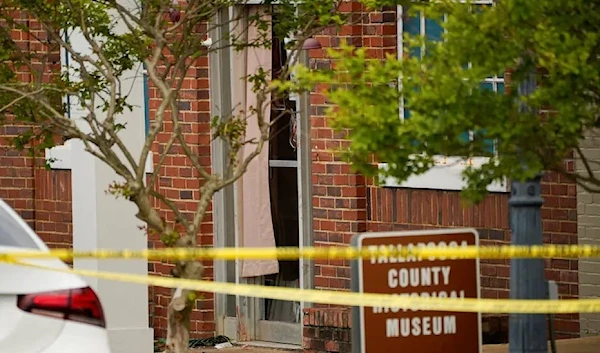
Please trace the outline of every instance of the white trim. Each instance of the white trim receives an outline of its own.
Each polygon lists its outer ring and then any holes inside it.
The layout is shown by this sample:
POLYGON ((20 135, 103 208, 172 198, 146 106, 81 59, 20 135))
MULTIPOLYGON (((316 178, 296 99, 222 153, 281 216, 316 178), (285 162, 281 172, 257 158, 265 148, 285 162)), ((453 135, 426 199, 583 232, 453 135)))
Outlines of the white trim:
POLYGON ((269 167, 274 167, 293 168, 297 168, 298 166, 298 161, 296 160, 269 160, 269 167))
POLYGON ((72 153, 71 144, 68 140, 64 145, 56 146, 52 148, 45 150, 45 157, 46 163, 50 164, 51 169, 56 170, 71 170, 72 162, 72 153))
MULTIPOLYGON (((397 58, 399 61, 403 59, 403 52, 404 48, 403 44, 403 18, 404 14, 403 10, 403 6, 397 4, 397 58)), ((404 121, 404 96, 402 95, 400 99, 399 106, 399 117, 401 121, 404 121)), ((402 74, 400 73, 398 77, 398 90, 403 90, 402 79, 402 74)))
MULTIPOLYGON (((468 164, 476 166, 481 166, 489 161, 489 157, 475 157, 467 161, 459 157, 449 156, 434 156, 435 166, 423 174, 410 176, 406 181, 399 183, 395 178, 391 177, 384 178, 380 181, 383 187, 399 187, 419 189, 450 190, 459 191, 466 186, 462 174, 468 164)), ((403 7, 398 4, 397 9, 398 18, 397 21, 397 55, 400 60, 403 54, 403 7)), ((506 177, 503 182, 490 184, 486 189, 490 192, 508 192, 508 183, 506 177)), ((494 91, 497 91, 497 85, 505 82, 504 78, 494 76, 486 78, 483 82, 488 83, 492 83, 494 91)), ((421 35, 425 35, 425 16, 421 15, 420 31, 421 35)), ((403 104, 403 99, 400 100, 399 118, 403 121, 405 112, 403 104)), ((478 0, 473 3, 479 5, 488 4, 493 4, 494 0, 478 0)), ((379 169, 383 169, 387 168, 387 163, 379 163, 379 169)), ((398 86, 400 90, 402 86, 402 77, 399 76, 398 86)), ((469 131, 470 140, 473 138, 473 132, 469 131)))
MULTIPOLYGON (((488 162, 490 158, 484 157, 479 157, 473 158, 467 161, 457 157, 452 157, 436 156, 434 158, 436 165, 423 174, 410 176, 406 181, 399 183, 396 178, 390 177, 381 178, 381 186, 386 187, 396 187, 420 189, 448 190, 455 191, 462 191, 466 185, 462 175, 468 164, 476 166, 480 166, 488 162)), ((488 192, 497 192, 501 193, 509 191, 506 177, 502 183, 497 182, 490 184, 487 188, 488 192)), ((386 163, 378 163, 378 169, 386 169, 388 164, 386 163)))
MULTIPOLYGON (((310 93, 305 92, 298 96, 296 103, 297 123, 297 160, 298 166, 297 170, 298 182, 299 234, 299 248, 301 248, 313 246, 314 240, 313 212, 312 173, 311 143, 310 114, 310 93)), ((314 289, 314 263, 309 259, 300 258, 299 261, 300 272, 299 285, 301 289, 314 289)), ((302 50, 299 54, 299 63, 306 67, 310 67, 310 59, 308 50, 302 50)), ((313 306, 313 303, 302 301, 300 304, 302 310, 313 306)), ((302 318, 300 322, 303 328, 304 326, 302 318)))
MULTIPOLYGON (((49 163, 52 170, 72 170, 72 153, 71 142, 67 141, 64 145, 56 146, 45 150, 45 158, 47 163, 49 163)), ((150 151, 146 160, 145 171, 146 174, 150 174, 154 172, 153 152, 150 151)))
POLYGON ((154 171, 154 153, 151 151, 148 152, 148 157, 146 158, 145 173, 148 174, 152 174, 154 171))

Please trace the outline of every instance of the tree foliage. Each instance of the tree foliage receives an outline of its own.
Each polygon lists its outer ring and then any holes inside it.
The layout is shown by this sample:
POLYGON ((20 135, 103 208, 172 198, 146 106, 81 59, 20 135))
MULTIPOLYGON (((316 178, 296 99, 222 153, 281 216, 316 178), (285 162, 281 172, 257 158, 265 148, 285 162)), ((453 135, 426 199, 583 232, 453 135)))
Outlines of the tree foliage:
POLYGON ((508 178, 524 180, 544 171, 558 172, 592 190, 600 190, 600 180, 591 170, 578 174, 565 168, 563 161, 575 150, 579 158, 585 158, 577 148, 585 132, 600 125, 600 90, 600 2, 583 0, 497 0, 493 6, 455 1, 402 1, 374 0, 367 3, 373 8, 389 5, 403 5, 404 25, 421 11, 430 21, 436 21, 445 30, 440 39, 404 33, 403 54, 400 59, 390 54, 383 60, 368 57, 365 50, 348 46, 331 54, 335 62, 335 70, 301 73, 301 84, 308 87, 315 83, 325 83, 328 99, 337 106, 329 112, 336 129, 348 129, 350 144, 345 154, 358 170, 368 175, 392 176, 403 182, 412 175, 422 174, 434 166, 435 155, 455 156, 467 160, 474 157, 488 157, 482 165, 468 165, 462 175, 467 184, 464 194, 468 200, 481 201, 489 184, 508 178), (494 75, 505 75, 506 92, 498 92, 482 89, 481 82, 494 75), (519 95, 519 85, 531 76, 533 71, 538 88, 530 95, 519 95), (399 119, 400 101, 411 116, 399 119), (377 170, 374 160, 387 163, 387 170, 377 170), (465 138, 465 133, 470 131, 473 139, 465 138), (413 55, 417 49, 426 55, 413 55))

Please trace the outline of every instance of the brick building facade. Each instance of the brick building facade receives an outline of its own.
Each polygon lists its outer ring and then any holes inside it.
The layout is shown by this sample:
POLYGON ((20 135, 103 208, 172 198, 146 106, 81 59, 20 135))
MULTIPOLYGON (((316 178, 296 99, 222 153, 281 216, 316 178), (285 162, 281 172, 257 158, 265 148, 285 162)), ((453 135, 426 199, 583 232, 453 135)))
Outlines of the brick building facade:
MULTIPOLYGON (((452 190, 440 190, 433 187, 414 188, 406 187, 377 187, 372 181, 351 172, 351 168, 334 156, 321 152, 327 148, 342 146, 344 139, 328 127, 324 112, 327 105, 324 97, 313 93, 311 118, 313 159, 315 245, 347 245, 351 236, 357 232, 427 229, 453 227, 472 227, 478 229, 481 245, 510 244, 508 192, 493 192, 479 205, 466 207, 461 203, 459 192, 452 190)), ((543 176, 542 193, 544 204, 542 209, 544 242, 555 244, 578 244, 577 210, 578 194, 576 184, 556 174, 548 173, 543 176)), ((304 311, 304 349, 310 351, 344 352, 348 348, 345 331, 350 330, 349 311, 337 308, 311 308, 304 311), (332 320, 340 314, 345 320, 332 320)), ((397 53, 398 33, 397 8, 389 8, 379 12, 363 13, 356 25, 341 32, 355 45, 366 48, 372 57, 383 59, 386 53, 397 53)), ((481 298, 509 298, 509 260, 481 260, 481 298)), ((560 299, 577 298, 579 294, 578 260, 552 259, 546 261, 546 279, 558 281, 560 299)), ((350 281, 349 264, 341 261, 316 261, 315 287, 348 290, 350 281)), ((507 340, 507 316, 483 315, 484 343, 499 343, 507 340)), ((580 335, 579 314, 555 315, 555 327, 558 337, 576 337, 580 335)), ((318 38, 324 47, 336 46, 340 37, 323 35, 318 38)), ((315 67, 330 66, 328 60, 317 53, 312 59, 315 67)), ((565 160, 566 169, 574 171, 575 160, 565 160)), ((359 5, 351 10, 358 12, 363 11, 359 5)))
MULTIPOLYGON (((315 246, 348 246, 352 235, 358 232, 458 227, 473 227, 479 231, 482 245, 506 244, 510 242, 508 192, 493 192, 479 205, 466 207, 461 204, 458 191, 405 187, 376 187, 373 181, 353 172, 331 149, 344 145, 344 135, 336 133, 330 128, 324 112, 328 105, 326 98, 316 92, 310 96, 311 159, 312 181, 312 241, 315 246)), ((7 139, 21 131, 18 125, 4 125, 0 130, 0 197, 13 207, 51 247, 68 247, 72 245, 71 172, 65 169, 44 170, 40 161, 14 151, 7 146, 7 139)), ((325 55, 325 48, 338 46, 343 38, 356 46, 366 48, 372 57, 383 58, 386 53, 398 53, 397 8, 367 13, 358 2, 345 2, 339 10, 353 14, 354 24, 341 27, 340 31, 328 30, 315 37, 324 48, 310 51, 312 67, 329 67, 330 63, 325 55)), ((596 240, 595 228, 578 203, 593 204, 591 195, 584 196, 575 184, 555 174, 545 174, 541 188, 545 202, 542 210, 544 242, 556 244, 578 244, 581 238, 596 240)), ((201 163, 210 169, 212 152, 210 133, 211 101, 211 60, 208 56, 199 58, 187 76, 181 105, 183 127, 187 139, 200 157, 201 163)), ((308 351, 349 352, 350 315, 346 308, 318 306, 303 310, 303 346, 308 351)), ((185 210, 192 211, 198 198, 199 176, 188 167, 184 157, 173 150, 161 168, 158 189, 185 210)), ((558 281, 561 298, 577 298, 584 287, 588 296, 596 295, 598 289, 594 272, 597 264, 586 263, 590 285, 581 286, 578 260, 551 259, 546 261, 547 279, 558 281)), ((507 298, 509 293, 509 266, 507 260, 481 260, 481 294, 483 298, 507 298)), ((314 287, 318 289, 350 290, 349 262, 339 260, 317 260, 314 265, 314 287)), ((221 334, 215 312, 215 296, 207 292, 192 315, 192 333, 194 337, 206 337, 221 334)), ((155 329, 155 337, 164 337, 166 333, 166 310, 170 289, 151 287, 149 291, 150 326, 155 329)), ((578 314, 555 316, 556 329, 560 337, 574 337, 585 334, 578 314)), ((210 209, 198 237, 198 243, 203 246, 213 246, 216 226, 210 209)), ((150 274, 169 275, 170 264, 150 263, 148 269, 150 274)), ((155 89, 150 87, 148 93, 150 119, 159 102, 155 89)), ((161 152, 165 147, 168 134, 158 135, 152 151, 161 152)), ((486 325, 499 327, 496 331, 505 330, 500 320, 487 317, 486 325)), ((215 271, 211 262, 206 262, 205 279, 213 279, 215 271)), ((161 247, 160 238, 148 238, 148 247, 161 247)), ((575 160, 565 160, 569 170, 575 169, 575 160)), ((586 328, 596 322, 594 318, 586 318, 586 328)), ((165 210, 164 215, 168 220, 171 216, 165 210)), ((167 124, 165 131, 173 128, 167 124)))

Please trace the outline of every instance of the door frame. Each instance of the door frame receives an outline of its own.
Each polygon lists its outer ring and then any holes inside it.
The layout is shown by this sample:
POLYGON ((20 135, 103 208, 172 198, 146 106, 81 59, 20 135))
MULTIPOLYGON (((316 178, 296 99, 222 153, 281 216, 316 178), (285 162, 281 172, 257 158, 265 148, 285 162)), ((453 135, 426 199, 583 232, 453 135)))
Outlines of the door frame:
MULTIPOLYGON (((269 161, 269 167, 295 167, 297 171, 298 191, 299 248, 309 247, 313 245, 312 188, 312 159, 311 155, 309 115, 310 111, 310 93, 304 93, 300 95, 294 95, 289 99, 296 102, 297 130, 297 161, 269 161)), ((255 336, 257 340, 264 341, 298 345, 302 345, 302 334, 303 330, 302 309, 312 307, 312 303, 302 301, 300 304, 301 316, 298 324, 263 320, 253 320, 255 324, 255 336)), ((300 278, 299 276, 299 289, 314 289, 314 268, 313 261, 301 258, 299 262, 300 278)), ((260 299, 256 298, 254 303, 256 309, 254 318, 264 318, 264 308, 260 299)), ((308 64, 308 51, 302 50, 299 58, 301 63, 308 64)))
MULTIPOLYGON (((222 294, 215 294, 215 317, 217 334, 221 334, 238 341, 248 341, 257 340, 301 345, 302 339, 302 316, 298 324, 264 321, 264 311, 260 299, 241 296, 235 296, 235 308, 229 308, 231 301, 230 296, 222 294)), ((312 183, 312 164, 310 138, 310 93, 304 93, 298 96, 293 97, 296 102, 297 126, 297 156, 296 165, 298 177, 299 248, 313 246, 312 183)), ((239 214, 237 186, 234 182, 233 186, 216 194, 213 200, 214 220, 214 247, 239 246, 239 214)), ((233 88, 236 83, 231 74, 233 66, 233 57, 231 47, 209 53, 209 67, 211 103, 211 114, 214 115, 221 111, 226 112, 231 110, 233 88)), ((227 262, 214 260, 215 282, 234 282, 238 284, 252 284, 261 285, 264 281, 263 277, 241 278, 241 261, 236 259, 234 279, 232 278, 227 262)), ((219 139, 214 139, 211 145, 213 170, 218 173, 225 170, 227 153, 224 142, 219 139)), ((303 289, 314 289, 314 265, 312 260, 299 259, 300 270, 299 287, 303 289)), ((231 20, 239 9, 230 8, 219 11, 213 20, 217 25, 228 22, 230 30, 234 25, 231 20)), ((221 26, 215 25, 210 35, 214 38, 224 38, 225 32, 221 26)), ((299 54, 300 62, 308 66, 308 51, 302 50, 299 54)), ((312 303, 300 302, 301 309, 312 307, 312 303)))
MULTIPOLYGON (((231 74, 233 59, 232 51, 227 45, 225 49, 209 52, 209 70, 211 105, 211 115, 231 112, 233 99, 232 92, 233 79, 231 74)), ((220 248, 238 246, 237 235, 237 213, 235 209, 237 188, 235 184, 215 194, 213 200, 213 213, 214 221, 213 226, 214 246, 220 248)), ((215 314, 216 334, 224 335, 235 340, 244 339, 244 334, 238 335, 237 320, 237 312, 241 304, 239 296, 231 296, 223 294, 215 294, 215 314)), ((220 282, 239 283, 238 269, 239 261, 232 262, 214 260, 214 280, 220 282)), ((219 138, 211 140, 211 159, 212 169, 217 173, 224 174, 227 163, 227 157, 226 143, 219 138)), ((229 23, 229 31, 232 25, 229 20, 233 16, 232 7, 219 10, 212 20, 213 28, 209 35, 213 38, 218 38, 222 41, 228 41, 224 24, 229 23)))

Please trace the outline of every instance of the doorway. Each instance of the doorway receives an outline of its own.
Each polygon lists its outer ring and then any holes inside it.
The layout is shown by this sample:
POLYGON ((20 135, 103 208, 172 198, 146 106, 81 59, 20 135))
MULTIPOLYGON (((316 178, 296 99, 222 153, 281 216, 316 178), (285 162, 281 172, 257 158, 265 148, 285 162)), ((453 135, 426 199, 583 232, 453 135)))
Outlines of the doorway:
MULTIPOLYGON (((269 144, 269 196, 271 203, 271 213, 276 246, 304 247, 312 245, 312 214, 311 165, 308 120, 304 115, 309 103, 307 95, 300 97, 294 96, 280 97, 271 105, 272 135, 269 144)), ((300 345, 302 338, 302 309, 310 304, 301 302, 277 301, 260 298, 224 295, 216 295, 217 332, 239 341, 258 341, 300 345)), ((218 281, 234 283, 301 288, 312 288, 312 262, 301 259, 294 261, 279 261, 279 274, 257 277, 241 277, 241 261, 229 262, 215 260, 215 276, 218 281)), ((236 230, 239 224, 237 190, 235 184, 215 196, 215 223, 216 247, 238 247, 240 240, 236 230)), ((211 70, 211 93, 214 112, 222 111, 227 112, 232 109, 232 94, 236 80, 227 68, 232 61, 232 53, 226 50, 212 53, 211 70)), ((281 63, 285 62, 287 54, 281 39, 274 38, 271 50, 272 58, 272 71, 275 76, 281 72, 281 63)), ((218 172, 224 170, 228 155, 222 144, 215 140, 213 148, 214 169, 218 172)), ((232 15, 224 11, 219 14, 219 21, 224 24, 232 15)), ((215 37, 223 35, 216 32, 215 37)))
MULTIPOLYGON (((297 111, 297 100, 293 97, 283 96, 274 98, 271 108, 271 137, 269 145, 269 184, 271 204, 271 211, 276 247, 300 247, 300 222, 298 170, 297 111)), ((258 321, 257 340, 293 344, 300 344, 302 335, 301 326, 301 310, 302 304, 298 302, 266 299, 261 299, 259 306, 260 319, 258 321)), ((279 273, 262 277, 262 284, 268 286, 276 286, 300 289, 300 263, 297 259, 289 261, 279 261, 279 273)), ((281 78, 282 66, 287 60, 287 53, 285 49, 283 40, 274 37, 272 48, 272 72, 274 77, 281 78)))

